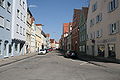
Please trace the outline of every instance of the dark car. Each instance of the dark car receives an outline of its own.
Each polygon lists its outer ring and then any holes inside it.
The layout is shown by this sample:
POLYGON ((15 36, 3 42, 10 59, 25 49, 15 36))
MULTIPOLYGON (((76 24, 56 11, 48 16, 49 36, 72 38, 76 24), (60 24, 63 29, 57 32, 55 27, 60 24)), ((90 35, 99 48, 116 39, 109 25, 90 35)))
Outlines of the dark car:
POLYGON ((64 56, 68 58, 72 57, 70 58, 75 57, 76 57, 76 55, 75 51, 73 51, 67 50, 69 51, 65 52, 64 56))

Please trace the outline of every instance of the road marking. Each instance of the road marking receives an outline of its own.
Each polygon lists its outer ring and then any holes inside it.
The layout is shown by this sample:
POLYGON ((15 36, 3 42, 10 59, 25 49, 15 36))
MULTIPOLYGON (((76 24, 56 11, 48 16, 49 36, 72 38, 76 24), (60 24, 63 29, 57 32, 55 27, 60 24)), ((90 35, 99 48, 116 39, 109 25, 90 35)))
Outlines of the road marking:
POLYGON ((79 65, 82 65, 87 64, 89 62, 84 62, 79 65))

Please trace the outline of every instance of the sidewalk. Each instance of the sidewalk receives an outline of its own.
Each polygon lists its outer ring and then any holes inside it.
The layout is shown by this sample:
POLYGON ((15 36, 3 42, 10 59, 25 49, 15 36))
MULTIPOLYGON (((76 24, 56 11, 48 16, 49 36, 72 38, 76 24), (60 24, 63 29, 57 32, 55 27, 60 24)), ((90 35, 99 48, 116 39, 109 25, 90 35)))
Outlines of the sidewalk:
POLYGON ((34 52, 36 53, 31 53, 23 55, 10 57, 8 58, 0 59, 0 67, 10 64, 23 60, 34 56, 38 53, 34 52))
POLYGON ((84 60, 82 61, 87 61, 87 62, 98 66, 110 68, 120 68, 120 64, 119 60, 106 58, 99 57, 95 57, 86 55, 82 56, 84 55, 80 56, 79 55, 79 59, 84 60))

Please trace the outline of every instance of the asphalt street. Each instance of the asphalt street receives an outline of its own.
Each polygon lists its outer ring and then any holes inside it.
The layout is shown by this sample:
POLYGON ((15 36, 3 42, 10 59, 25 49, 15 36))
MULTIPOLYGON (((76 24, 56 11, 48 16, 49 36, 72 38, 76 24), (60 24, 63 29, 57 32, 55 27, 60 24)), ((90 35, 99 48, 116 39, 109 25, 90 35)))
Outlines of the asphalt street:
MULTIPOLYGON (((0 80, 120 80, 120 68, 115 68, 99 66, 93 64, 80 60, 64 58, 63 55, 62 57, 58 51, 54 51, 44 55, 37 55, 27 59, 14 63, 1 67, 0 68, 0 80)), ((112 66, 112 63, 111 64, 112 66)))

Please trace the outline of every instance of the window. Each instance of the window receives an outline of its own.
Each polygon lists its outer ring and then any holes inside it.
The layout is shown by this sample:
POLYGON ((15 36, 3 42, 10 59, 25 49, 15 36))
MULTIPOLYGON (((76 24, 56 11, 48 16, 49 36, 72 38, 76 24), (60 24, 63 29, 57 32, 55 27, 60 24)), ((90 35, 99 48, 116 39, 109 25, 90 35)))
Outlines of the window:
POLYGON ((26 19, 24 15, 24 24, 26 21, 26 19))
POLYGON ((4 19, 1 15, 0 18, 0 27, 4 27, 4 19))
POLYGON ((16 32, 19 33, 19 25, 17 23, 16 32))
POLYGON ((23 7, 25 10, 25 2, 23 2, 23 7))
POLYGON ((96 11, 97 7, 97 1, 92 7, 92 12, 96 11))
POLYGON ((25 36, 25 28, 23 28, 23 36, 25 36))
POLYGON ((20 18, 20 10, 17 9, 17 17, 20 18))
POLYGON ((5 9, 5 0, 0 0, 0 6, 4 7, 5 9))
POLYGON ((100 31, 99 29, 96 33, 96 37, 98 38, 102 36, 102 28, 100 31))
POLYGON ((21 12, 21 20, 23 20, 23 17, 22 19, 23 15, 21 12))
POLYGON ((98 29, 97 34, 97 39, 100 35, 100 33, 98 29))
POLYGON ((22 5, 21 2, 21 0, 19 0, 20 5, 22 5))
POLYGON ((8 1, 7 3, 7 11, 10 12, 11 12, 11 5, 8 1))
POLYGON ((90 27, 94 25, 94 19, 91 19, 90 22, 90 27))
POLYGON ((96 16, 96 23, 97 23, 101 21, 102 21, 102 13, 96 16))
POLYGON ((0 55, 2 54, 2 50, 1 52, 2 48, 2 42, 0 40, 0 55))
POLYGON ((108 12, 114 11, 118 6, 118 0, 111 0, 113 1, 109 2, 108 7, 108 12))
POLYGON ((6 27, 9 31, 10 29, 11 25, 9 20, 6 20, 6 27))
POLYGON ((117 33, 118 29, 117 29, 119 25, 119 23, 115 22, 117 23, 110 24, 110 34, 114 34, 117 33))
POLYGON ((20 33, 22 36, 22 27, 20 27, 20 33))

